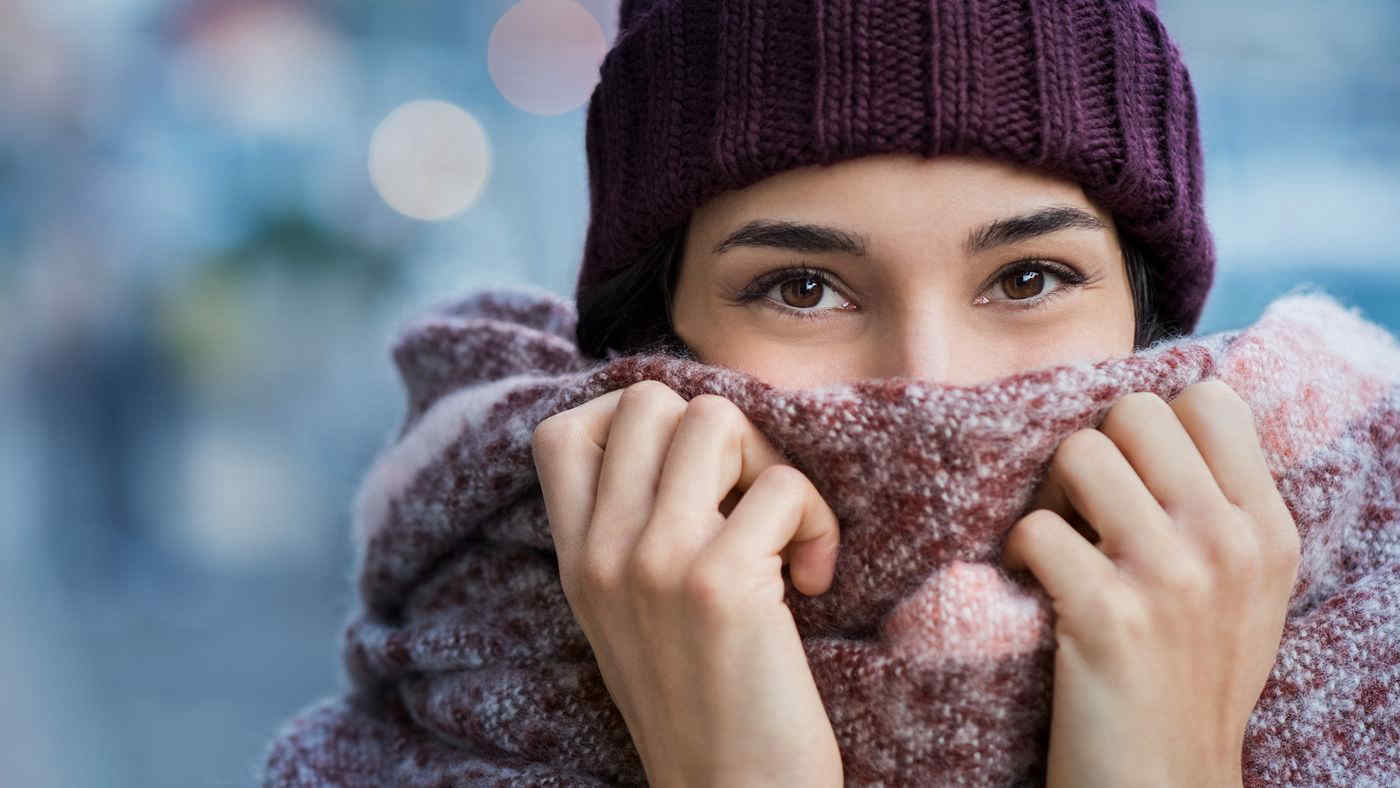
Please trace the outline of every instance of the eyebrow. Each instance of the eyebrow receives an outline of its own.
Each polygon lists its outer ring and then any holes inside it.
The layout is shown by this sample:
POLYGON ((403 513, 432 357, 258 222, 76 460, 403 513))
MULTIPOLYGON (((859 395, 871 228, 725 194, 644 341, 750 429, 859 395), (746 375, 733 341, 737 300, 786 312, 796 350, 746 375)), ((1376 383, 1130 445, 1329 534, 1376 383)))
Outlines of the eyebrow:
POLYGON ((859 256, 866 256, 868 239, 863 235, 835 227, 784 220, 757 219, 749 222, 734 231, 712 249, 715 254, 722 254, 732 248, 742 246, 771 247, 811 253, 826 252, 838 252, 859 256))
MULTIPOLYGON (((784 220, 755 219, 737 229, 713 247, 713 254, 722 254, 732 248, 743 246, 778 248, 807 253, 843 253, 855 256, 867 256, 868 236, 837 227, 784 220)), ((1028 213, 994 220, 973 230, 964 241, 964 252, 971 256, 995 247, 1019 242, 1069 228, 1107 229, 1108 225, 1092 213, 1071 205, 1050 205, 1028 213)))
POLYGON ((970 256, 997 246, 1015 243, 1069 228, 1079 228, 1101 230, 1107 229, 1108 225, 1092 213, 1071 205, 1053 205, 1025 214, 996 220, 974 230, 967 238, 964 244, 964 251, 970 256))

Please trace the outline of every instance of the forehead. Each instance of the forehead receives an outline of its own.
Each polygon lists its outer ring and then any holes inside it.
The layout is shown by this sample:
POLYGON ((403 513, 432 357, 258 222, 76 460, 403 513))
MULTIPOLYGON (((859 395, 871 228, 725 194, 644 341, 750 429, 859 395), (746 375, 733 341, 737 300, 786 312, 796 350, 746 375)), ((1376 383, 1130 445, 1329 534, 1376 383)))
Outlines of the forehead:
POLYGON ((1010 162, 980 157, 945 155, 931 158, 901 153, 857 157, 826 165, 813 165, 780 172, 744 188, 725 192, 700 205, 692 217, 692 230, 701 237, 714 238, 754 218, 799 218, 805 221, 824 221, 862 229, 874 238, 912 232, 923 234, 933 232, 962 233, 975 224, 1051 203, 1080 206, 1109 222, 1109 215, 1087 198, 1078 183, 1010 162))

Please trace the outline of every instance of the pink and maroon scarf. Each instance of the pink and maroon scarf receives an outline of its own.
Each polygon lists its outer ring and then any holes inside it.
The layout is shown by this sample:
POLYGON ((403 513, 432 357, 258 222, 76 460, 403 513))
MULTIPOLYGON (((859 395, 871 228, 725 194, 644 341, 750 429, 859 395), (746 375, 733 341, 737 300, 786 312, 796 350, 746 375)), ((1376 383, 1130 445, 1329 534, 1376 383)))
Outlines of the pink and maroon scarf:
POLYGON ((686 398, 712 392, 732 400, 815 485, 840 519, 842 545, 831 590, 809 598, 788 585, 787 599, 838 740, 848 785, 1034 785, 1043 783, 1049 726, 1053 654, 1052 609, 1035 581, 1001 569, 1002 537, 1026 510, 1059 441, 1078 429, 1096 426, 1118 397, 1145 389, 1170 400, 1193 382, 1220 377, 1250 403, 1273 475, 1302 535, 1302 561, 1276 663, 1247 727, 1244 750, 1245 785, 1400 785, 1400 345, 1392 335, 1322 293, 1296 291, 1276 299, 1256 322, 1241 330, 1171 340, 1119 358, 1036 369, 976 385, 953 386, 915 378, 880 378, 804 390, 773 387, 745 373, 659 352, 588 360, 575 347, 573 304, 540 289, 481 290, 438 306, 402 330, 392 349, 407 392, 406 419, 362 481, 353 523, 359 595, 342 640, 347 692, 310 705, 286 723, 267 748, 262 781, 282 786, 644 785, 642 765, 563 595, 531 452, 532 429, 549 415, 642 379, 661 380, 686 398))

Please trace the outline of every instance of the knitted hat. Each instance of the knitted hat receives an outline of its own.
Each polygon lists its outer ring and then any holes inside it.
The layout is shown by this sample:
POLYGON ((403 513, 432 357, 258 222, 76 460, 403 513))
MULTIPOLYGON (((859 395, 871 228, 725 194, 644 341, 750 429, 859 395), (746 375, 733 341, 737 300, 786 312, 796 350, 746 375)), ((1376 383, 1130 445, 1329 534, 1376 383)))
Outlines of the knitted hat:
POLYGON ((607 53, 588 106, 586 134, 591 211, 575 298, 634 261, 665 232, 687 221, 692 211, 720 192, 742 188, 783 170, 885 152, 981 154, 1018 163, 1078 182, 1088 197, 1104 207, 1144 252, 1158 282, 1154 297, 1164 320, 1183 333, 1193 331, 1214 275, 1214 247, 1203 209, 1203 168, 1194 90, 1180 54, 1150 0, 621 0, 618 37, 607 53))

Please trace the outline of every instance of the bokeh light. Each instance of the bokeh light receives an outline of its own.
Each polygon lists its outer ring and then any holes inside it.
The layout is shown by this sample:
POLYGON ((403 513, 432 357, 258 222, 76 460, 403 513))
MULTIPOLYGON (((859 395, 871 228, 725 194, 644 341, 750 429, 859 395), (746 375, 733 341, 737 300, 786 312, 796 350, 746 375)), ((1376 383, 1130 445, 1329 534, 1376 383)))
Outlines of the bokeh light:
POLYGON ((376 128, 369 147, 370 178, 381 197, 395 210, 409 217, 425 220, 441 220, 459 213, 475 202, 489 178, 492 166, 490 145, 481 124, 463 109, 446 101, 423 99, 408 102, 395 109, 376 128))
POLYGON ((182 516, 170 518, 158 533, 159 540, 172 550, 198 564, 213 569, 241 569, 272 564, 301 565, 320 547, 316 533, 300 525, 324 515, 315 508, 319 502, 301 492, 319 483, 314 467, 298 461, 295 455, 268 438, 234 426, 210 424, 186 437, 178 466, 181 495, 171 503, 182 516))
POLYGON ((508 101, 524 111, 540 115, 557 115, 573 110, 587 101, 598 78, 598 71, 607 47, 605 35, 596 18, 575 0, 522 0, 506 12, 495 25, 488 43, 487 60, 489 72, 497 88, 508 101))
POLYGON ((236 132, 313 136, 349 115, 351 56, 340 36, 304 7, 274 2, 213 5, 209 10, 193 11, 173 67, 167 71, 176 103, 189 106, 203 105, 236 132))

